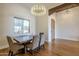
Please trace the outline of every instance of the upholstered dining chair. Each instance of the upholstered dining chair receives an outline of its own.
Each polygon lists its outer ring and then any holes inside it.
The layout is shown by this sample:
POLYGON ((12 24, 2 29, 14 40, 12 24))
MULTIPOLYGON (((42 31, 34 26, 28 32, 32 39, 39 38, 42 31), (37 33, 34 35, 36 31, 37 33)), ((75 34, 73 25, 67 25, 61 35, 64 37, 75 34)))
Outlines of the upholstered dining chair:
POLYGON ((39 37, 40 36, 36 35, 34 37, 33 35, 32 43, 26 45, 27 49, 28 52, 32 55, 34 55, 35 51, 36 53, 39 47, 39 37))
POLYGON ((23 45, 14 44, 11 37, 9 36, 7 36, 7 40, 9 45, 9 51, 8 55, 11 56, 16 55, 17 54, 19 50, 23 48, 23 45))
POLYGON ((39 33, 40 38, 39 43, 39 47, 40 45, 39 50, 41 47, 45 48, 44 43, 45 45, 45 37, 44 33, 39 33))

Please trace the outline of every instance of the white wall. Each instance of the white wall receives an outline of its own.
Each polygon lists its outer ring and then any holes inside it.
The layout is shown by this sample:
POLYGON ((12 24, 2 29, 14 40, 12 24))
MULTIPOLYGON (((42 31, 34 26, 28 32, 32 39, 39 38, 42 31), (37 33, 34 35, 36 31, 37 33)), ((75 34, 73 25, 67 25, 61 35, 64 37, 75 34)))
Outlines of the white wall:
POLYGON ((44 32, 45 36, 45 39, 48 39, 48 14, 45 15, 36 17, 36 30, 37 34, 40 32, 44 32))
POLYGON ((67 10, 62 11, 58 13, 57 12, 56 19, 57 17, 56 22, 56 38, 66 39, 70 40, 79 41, 79 7, 77 7, 70 9, 70 10, 69 14, 68 12, 65 11, 67 10))
POLYGON ((1 23, 2 15, 2 7, 0 3, 0 36, 1 34, 1 26, 2 24, 1 25, 2 21, 1 23))
POLYGON ((30 14, 30 10, 27 9, 29 8, 26 8, 18 4, 2 4, 1 6, 3 7, 1 8, 3 12, 2 12, 1 16, 2 14, 2 20, 0 17, 0 23, 1 21, 0 26, 1 24, 0 30, 1 34, 0 47, 0 48, 4 48, 8 47, 7 40, 6 39, 6 35, 13 35, 13 18, 14 16, 19 17, 26 18, 24 19, 29 19, 30 21, 30 32, 31 34, 35 34, 36 33, 35 30, 36 32, 35 23, 35 17, 30 14))

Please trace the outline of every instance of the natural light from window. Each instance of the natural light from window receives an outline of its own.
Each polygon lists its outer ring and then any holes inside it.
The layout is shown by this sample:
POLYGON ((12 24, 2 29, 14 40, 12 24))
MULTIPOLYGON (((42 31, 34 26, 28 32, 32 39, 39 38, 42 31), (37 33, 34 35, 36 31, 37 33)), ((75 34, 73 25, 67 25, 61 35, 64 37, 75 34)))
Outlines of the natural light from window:
POLYGON ((23 34, 31 32, 30 31, 30 21, 29 20, 21 19, 23 18, 14 17, 14 33, 19 34, 23 34))

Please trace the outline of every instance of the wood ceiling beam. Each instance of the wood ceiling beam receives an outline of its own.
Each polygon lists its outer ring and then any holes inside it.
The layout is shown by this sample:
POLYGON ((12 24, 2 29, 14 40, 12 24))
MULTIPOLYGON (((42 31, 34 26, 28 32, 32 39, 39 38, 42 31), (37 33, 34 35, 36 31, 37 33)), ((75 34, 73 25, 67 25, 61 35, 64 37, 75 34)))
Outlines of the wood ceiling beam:
POLYGON ((57 6, 48 10, 49 15, 53 14, 54 12, 58 12, 68 9, 73 8, 79 6, 79 3, 64 3, 64 4, 57 6))

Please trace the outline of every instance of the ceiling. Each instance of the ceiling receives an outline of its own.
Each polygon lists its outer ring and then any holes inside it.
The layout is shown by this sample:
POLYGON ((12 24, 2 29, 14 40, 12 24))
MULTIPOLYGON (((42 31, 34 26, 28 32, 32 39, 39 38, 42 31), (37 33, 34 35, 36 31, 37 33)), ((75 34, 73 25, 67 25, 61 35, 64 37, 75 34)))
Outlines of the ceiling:
MULTIPOLYGON (((26 8, 31 9, 31 8, 33 5, 39 4, 39 5, 44 5, 46 7, 46 9, 49 9, 57 6, 63 4, 63 3, 14 3, 14 4, 18 4, 26 8)), ((0 6, 5 4, 0 4, 0 6)), ((12 3, 13 4, 13 3, 12 3)))
POLYGON ((62 4, 63 3, 25 3, 21 4, 21 5, 30 9, 31 9, 32 6, 38 4, 43 5, 48 9, 49 9, 62 4))

